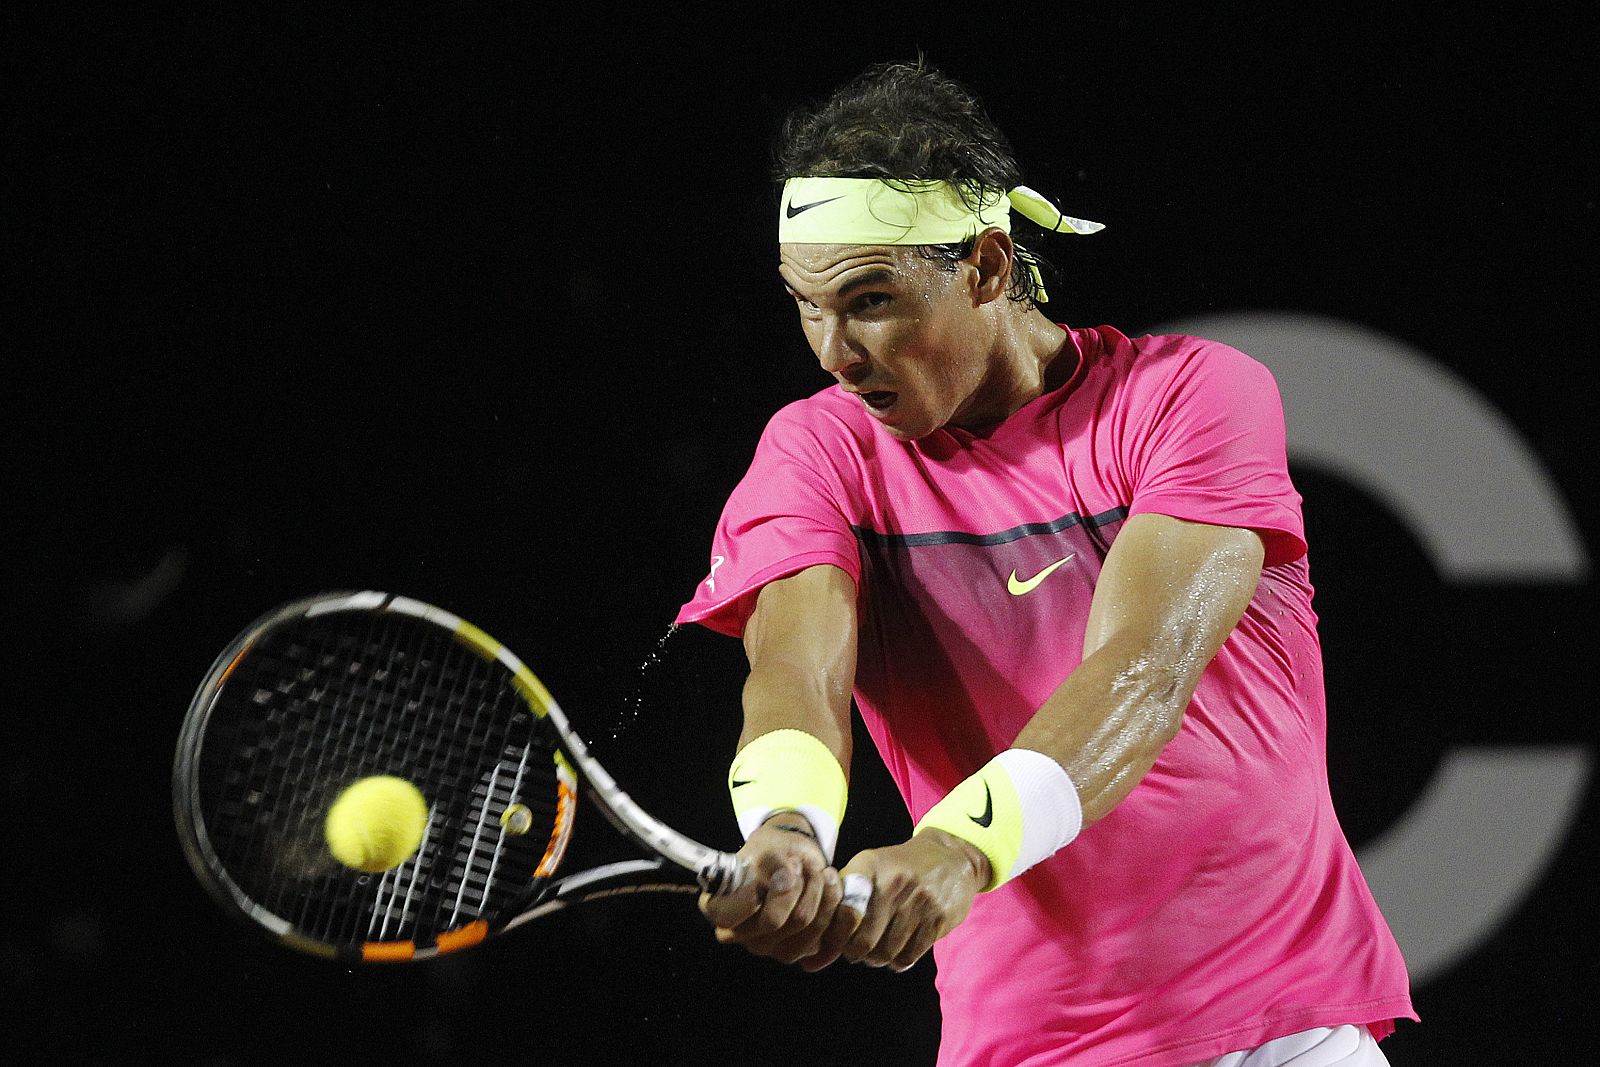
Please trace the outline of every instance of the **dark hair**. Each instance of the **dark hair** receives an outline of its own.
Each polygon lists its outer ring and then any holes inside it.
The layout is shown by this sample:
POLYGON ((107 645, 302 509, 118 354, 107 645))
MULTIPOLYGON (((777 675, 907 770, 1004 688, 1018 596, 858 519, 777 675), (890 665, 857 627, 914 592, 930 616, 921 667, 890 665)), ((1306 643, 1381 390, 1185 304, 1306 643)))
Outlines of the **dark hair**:
MULTIPOLYGON (((774 178, 780 183, 791 177, 853 177, 908 181, 945 181, 952 184, 969 207, 979 208, 983 191, 1008 191, 1021 183, 1021 171, 1006 137, 993 123, 972 91, 919 60, 915 63, 882 63, 871 67, 841 87, 819 106, 795 108, 783 121, 774 154, 774 178)), ((924 255, 948 269, 971 254, 975 239, 953 244, 921 246, 924 255)), ((1012 300, 1034 305, 1030 271, 1013 269, 1008 294, 1012 300)), ((1033 253, 1016 244, 1021 265, 1040 261, 1033 253)))

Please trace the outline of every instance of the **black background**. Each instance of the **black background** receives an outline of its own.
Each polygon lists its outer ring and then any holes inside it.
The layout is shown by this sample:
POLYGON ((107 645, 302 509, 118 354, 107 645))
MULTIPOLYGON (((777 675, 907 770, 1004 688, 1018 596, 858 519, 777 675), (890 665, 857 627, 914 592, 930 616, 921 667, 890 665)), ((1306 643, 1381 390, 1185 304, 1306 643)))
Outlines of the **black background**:
MULTIPOLYGON (((0 940, 12 1018, 6 1044, 62 1061, 146 1051, 167 1062, 233 1064, 354 1057, 400 1063, 506 1056, 525 1062, 930 1063, 938 1031, 930 962, 902 976, 844 966, 810 977, 717 945, 684 899, 619 901, 556 917, 451 961, 355 974, 276 949, 216 911, 187 871, 170 824, 170 752, 192 688, 236 629, 278 601, 326 588, 384 588, 431 600, 475 620, 528 658, 635 797, 689 833, 733 844, 720 778, 736 732, 737 644, 667 624, 703 574, 712 524, 772 410, 823 385, 776 282, 768 146, 779 117, 876 61, 918 54, 975 88, 1014 143, 1029 183, 1108 231, 1041 248, 1065 268, 1052 310, 1074 324, 1140 329, 1187 315, 1267 308, 1344 317, 1420 348, 1495 404, 1527 439, 1569 504, 1591 555, 1600 513, 1591 476, 1596 236, 1594 20, 1538 5, 1415 14, 1267 5, 744 6, 661 15, 590 7, 433 7, 427 15, 371 4, 7 9, 4 155, 7 549, 0 563, 14 662, 4 703, 8 922, 0 940)), ((1408 808, 1451 743, 1595 743, 1589 585, 1447 587, 1402 525, 1354 486, 1301 470, 1328 659, 1334 796, 1358 847, 1408 808)), ((1386 1047, 1394 1064, 1558 1062, 1580 1052, 1595 979, 1593 786, 1576 829, 1521 909, 1471 957, 1414 992, 1424 1025, 1405 1024, 1386 1047)), ((907 828, 875 760, 861 756, 843 850, 881 843, 907 828)), ((610 832, 588 811, 589 846, 610 832)))

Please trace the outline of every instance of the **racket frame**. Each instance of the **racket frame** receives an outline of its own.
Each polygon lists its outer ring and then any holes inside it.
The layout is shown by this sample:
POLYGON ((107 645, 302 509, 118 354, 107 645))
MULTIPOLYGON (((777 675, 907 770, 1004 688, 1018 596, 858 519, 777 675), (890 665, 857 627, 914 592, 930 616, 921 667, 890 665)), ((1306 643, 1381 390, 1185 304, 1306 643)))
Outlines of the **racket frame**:
POLYGON ((642 892, 709 893, 723 895, 735 892, 751 877, 748 868, 738 856, 708 847, 677 831, 644 811, 596 760, 554 697, 526 664, 501 642, 457 615, 415 599, 371 590, 320 594, 284 604, 266 613, 241 632, 217 657, 197 689, 180 731, 173 771, 174 809, 179 838, 187 860, 206 889, 224 908, 252 922, 289 947, 318 957, 368 963, 420 960, 470 947, 490 936, 579 903, 642 892), (563 792, 552 839, 532 885, 497 926, 481 919, 437 936, 431 945, 399 941, 366 942, 361 947, 328 945, 297 930, 292 923, 254 901, 226 870, 212 847, 202 814, 199 779, 201 751, 210 714, 234 670, 265 635, 290 620, 340 612, 395 613, 427 621, 485 659, 497 661, 510 675, 529 712, 552 727, 563 792), (579 792, 588 797, 617 832, 650 856, 607 864, 553 878, 570 842, 579 792))

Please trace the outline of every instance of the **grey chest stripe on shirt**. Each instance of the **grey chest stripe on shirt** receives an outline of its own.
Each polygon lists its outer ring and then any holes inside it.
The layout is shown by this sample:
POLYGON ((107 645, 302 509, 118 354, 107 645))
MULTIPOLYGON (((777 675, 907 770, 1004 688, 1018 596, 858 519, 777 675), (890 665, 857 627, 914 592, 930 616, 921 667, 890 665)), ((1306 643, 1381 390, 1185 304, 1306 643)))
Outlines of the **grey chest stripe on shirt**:
POLYGON ((1023 524, 1009 529, 987 534, 947 531, 910 534, 888 534, 853 524, 852 531, 865 546, 899 548, 946 544, 964 544, 992 546, 1010 543, 1031 536, 1054 534, 1081 524, 1094 529, 1125 519, 1130 511, 1126 505, 1093 516, 1085 517, 1072 513, 1048 522, 1023 524))

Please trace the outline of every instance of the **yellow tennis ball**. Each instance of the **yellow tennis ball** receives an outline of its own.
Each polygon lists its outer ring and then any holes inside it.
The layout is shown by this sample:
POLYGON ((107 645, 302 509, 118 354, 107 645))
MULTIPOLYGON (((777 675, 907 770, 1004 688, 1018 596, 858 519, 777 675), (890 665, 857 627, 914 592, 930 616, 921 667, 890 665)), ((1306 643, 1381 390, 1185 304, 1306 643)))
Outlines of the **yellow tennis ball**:
POLYGON ((374 873, 392 869, 409 859, 421 846, 428 816, 427 803, 420 791, 411 783, 399 777, 383 775, 360 779, 344 790, 329 809, 324 827, 327 844, 335 859, 349 868, 374 873))

